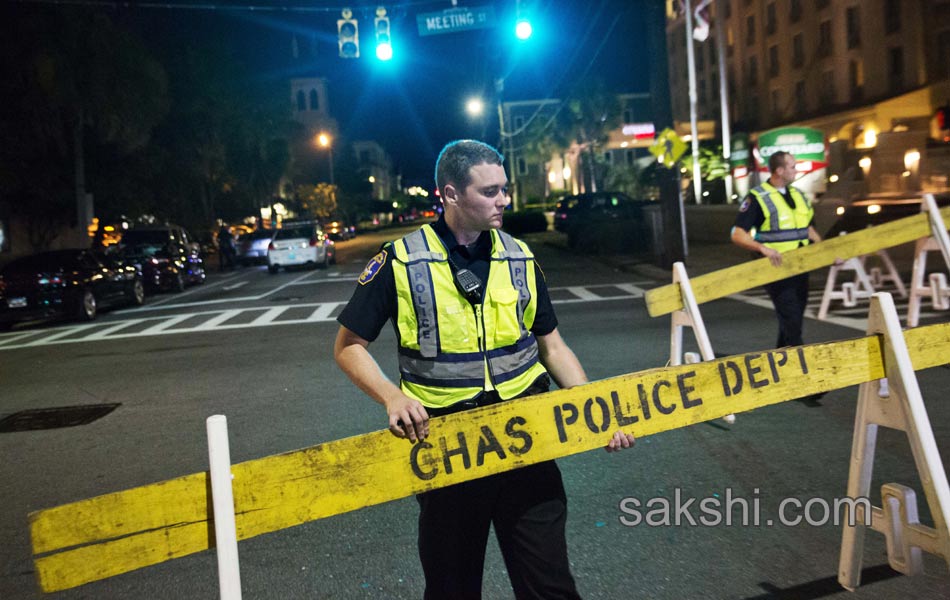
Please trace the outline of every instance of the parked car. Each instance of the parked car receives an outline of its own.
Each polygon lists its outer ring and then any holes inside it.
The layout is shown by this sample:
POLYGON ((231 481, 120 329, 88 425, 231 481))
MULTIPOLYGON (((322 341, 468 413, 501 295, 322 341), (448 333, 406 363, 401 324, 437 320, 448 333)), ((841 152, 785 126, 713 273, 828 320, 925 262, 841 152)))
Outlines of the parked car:
POLYGON ((109 306, 143 304, 145 292, 141 273, 132 265, 88 249, 73 249, 44 252, 16 259, 0 270, 0 327, 7 328, 20 321, 64 316, 86 321, 95 319, 100 309, 109 306))
POLYGON ((334 243, 316 222, 303 223, 296 222, 291 224, 286 224, 282 229, 278 229, 269 245, 267 254, 268 268, 271 273, 277 273, 281 267, 295 266, 302 265, 326 268, 330 263, 335 263, 335 250, 334 243))
POLYGON ((144 284, 147 290, 170 290, 181 293, 187 285, 203 283, 206 277, 204 261, 200 251, 200 246, 182 227, 175 225, 137 227, 124 233, 119 244, 120 251, 123 259, 137 266, 142 272, 144 284))
POLYGON ((267 229, 259 229, 251 232, 242 234, 239 238, 237 244, 237 259, 240 264, 245 266, 253 264, 263 264, 267 262, 267 257, 268 247, 275 234, 275 230, 267 229))
POLYGON ((325 232, 329 235, 330 239, 337 241, 344 241, 354 238, 356 234, 356 228, 345 221, 341 219, 336 219, 325 223, 323 227, 325 232))
POLYGON ((597 192, 574 195, 565 197, 556 204, 554 218, 554 224, 555 230, 566 233, 577 224, 582 222, 601 221, 620 219, 642 219, 642 207, 647 205, 650 201, 634 200, 622 193, 614 192, 597 192))

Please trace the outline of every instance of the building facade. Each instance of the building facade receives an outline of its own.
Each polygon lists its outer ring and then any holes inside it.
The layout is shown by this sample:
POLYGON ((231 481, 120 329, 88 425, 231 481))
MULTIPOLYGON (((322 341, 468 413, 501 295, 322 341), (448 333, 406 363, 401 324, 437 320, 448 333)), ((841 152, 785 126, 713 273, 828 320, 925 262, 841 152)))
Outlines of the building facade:
MULTIPOLYGON (((748 132, 754 140, 758 133, 781 126, 800 125, 821 129, 830 147, 829 177, 845 177, 849 168, 871 188, 891 188, 904 173, 903 154, 911 149, 921 150, 922 185, 946 183, 944 150, 935 147, 924 153, 928 141, 945 137, 935 127, 934 114, 950 100, 950 0, 715 0, 708 8, 711 25, 708 41, 694 43, 698 119, 717 123, 720 118, 720 78, 718 46, 724 48, 729 112, 732 130, 748 132), (852 168, 860 156, 870 156, 877 166, 865 178, 852 168)), ((675 121, 689 122, 687 43, 683 10, 678 0, 667 3, 667 44, 670 60, 670 83, 675 121)))

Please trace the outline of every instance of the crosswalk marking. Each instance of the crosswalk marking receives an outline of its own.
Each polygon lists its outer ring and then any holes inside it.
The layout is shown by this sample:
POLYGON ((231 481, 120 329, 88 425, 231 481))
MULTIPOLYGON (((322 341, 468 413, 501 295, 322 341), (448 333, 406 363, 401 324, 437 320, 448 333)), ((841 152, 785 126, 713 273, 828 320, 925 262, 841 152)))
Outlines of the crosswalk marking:
MULTIPOLYGON (((316 303, 285 304, 276 306, 250 306, 243 308, 215 309, 168 315, 145 316, 148 306, 134 312, 135 317, 118 321, 102 322, 0 334, 0 351, 20 348, 92 341, 112 341, 130 338, 272 326, 332 322, 346 301, 316 303), (311 309, 310 313, 301 318, 280 318, 290 309, 311 309), (82 332, 91 328, 97 328, 83 336, 82 332)), ((619 283, 553 288, 549 290, 569 297, 552 298, 552 304, 588 303, 641 298, 645 290, 631 283, 619 283)), ((117 311, 111 314, 129 314, 129 311, 117 311)))

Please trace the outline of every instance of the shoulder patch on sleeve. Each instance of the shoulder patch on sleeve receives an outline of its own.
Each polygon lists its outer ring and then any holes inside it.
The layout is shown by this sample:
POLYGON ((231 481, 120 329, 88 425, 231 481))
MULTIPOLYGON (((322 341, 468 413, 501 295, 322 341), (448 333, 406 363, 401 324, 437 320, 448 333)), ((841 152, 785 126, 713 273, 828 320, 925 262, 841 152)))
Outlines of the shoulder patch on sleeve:
POLYGON ((388 254, 386 250, 382 250, 369 261, 358 279, 359 285, 365 285, 373 280, 376 275, 385 263, 387 259, 388 254))
POLYGON ((747 211, 750 205, 750 201, 747 197, 741 204, 739 208, 739 212, 743 212, 747 211))

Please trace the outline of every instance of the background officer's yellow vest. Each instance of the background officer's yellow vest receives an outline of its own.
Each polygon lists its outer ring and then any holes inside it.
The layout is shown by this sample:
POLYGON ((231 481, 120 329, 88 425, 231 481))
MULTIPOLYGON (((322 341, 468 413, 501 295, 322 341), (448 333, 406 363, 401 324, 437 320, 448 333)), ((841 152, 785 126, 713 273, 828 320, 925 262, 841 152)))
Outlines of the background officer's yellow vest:
POLYGON ((537 303, 534 257, 526 245, 502 232, 491 230, 492 248, 489 274, 482 303, 474 306, 457 290, 446 249, 431 226, 425 225, 417 231, 393 243, 399 349, 400 386, 403 392, 430 407, 442 407, 473 398, 485 389, 495 389, 503 400, 515 397, 528 388, 545 370, 539 361, 537 342, 530 330, 536 313, 537 303))
POLYGON ((781 193, 770 183, 766 182, 750 191, 759 203, 765 219, 760 228, 756 232, 755 239, 767 246, 780 252, 785 252, 810 243, 808 236, 808 228, 814 214, 813 208, 805 196, 796 188, 789 186, 788 191, 795 202, 795 209, 791 208, 781 193))

